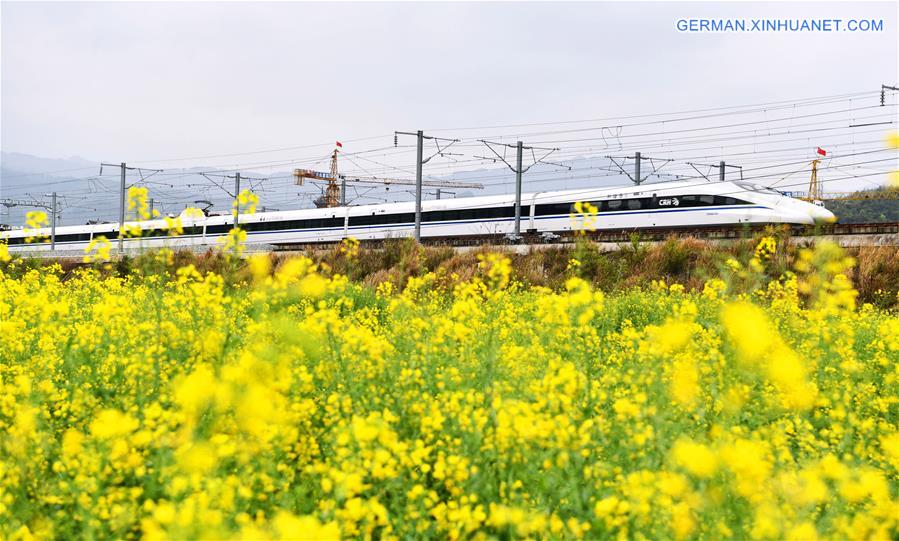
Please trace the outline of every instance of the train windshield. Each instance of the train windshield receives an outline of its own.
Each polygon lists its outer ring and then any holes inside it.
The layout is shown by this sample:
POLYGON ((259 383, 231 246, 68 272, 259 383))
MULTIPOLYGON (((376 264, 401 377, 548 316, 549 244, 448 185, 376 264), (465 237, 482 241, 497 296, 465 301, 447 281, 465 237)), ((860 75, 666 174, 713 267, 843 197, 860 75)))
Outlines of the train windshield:
POLYGON ((735 184, 749 191, 759 192, 766 193, 774 195, 783 195, 782 193, 774 189, 756 184, 747 182, 737 181, 735 184))

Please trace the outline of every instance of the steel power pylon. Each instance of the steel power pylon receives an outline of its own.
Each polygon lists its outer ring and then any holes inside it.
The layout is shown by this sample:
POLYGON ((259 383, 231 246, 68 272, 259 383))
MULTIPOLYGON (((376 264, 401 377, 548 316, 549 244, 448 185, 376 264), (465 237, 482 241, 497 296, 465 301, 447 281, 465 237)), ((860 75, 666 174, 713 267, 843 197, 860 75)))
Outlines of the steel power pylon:
POLYGON ((124 238, 125 234, 124 227, 125 221, 126 195, 126 172, 130 170, 147 171, 151 171, 155 174, 164 171, 161 169, 148 169, 136 167, 128 167, 125 162, 119 164, 105 163, 100 163, 100 168, 99 175, 102 176, 103 171, 103 167, 115 167, 120 168, 120 188, 119 229, 118 250, 120 254, 124 252, 124 238))
POLYGON ((665 165, 674 160, 668 159, 659 160, 663 163, 656 168, 654 161, 660 159, 642 156, 640 152, 635 152, 633 156, 626 156, 617 158, 613 156, 605 156, 617 166, 619 170, 629 178, 633 182, 638 185, 663 168, 665 165), (633 175, 625 169, 622 165, 618 163, 617 159, 621 159, 623 164, 626 159, 634 159, 634 171, 633 175), (649 160, 653 168, 652 172, 645 176, 641 176, 641 170, 642 160, 649 160))
POLYGON ((506 164, 516 175, 514 237, 520 237, 522 178, 522 174, 538 163, 543 163, 571 169, 572 167, 543 161, 546 157, 560 149, 556 148, 546 148, 529 146, 525 146, 521 140, 515 144, 499 143, 482 140, 478 140, 488 147, 499 160, 506 164), (517 150, 516 159, 515 167, 506 160, 505 153, 501 155, 492 147, 501 146, 508 148, 513 148, 517 150), (530 150, 533 158, 533 163, 526 167, 523 167, 523 150, 530 150), (535 151, 546 152, 538 159, 535 151))

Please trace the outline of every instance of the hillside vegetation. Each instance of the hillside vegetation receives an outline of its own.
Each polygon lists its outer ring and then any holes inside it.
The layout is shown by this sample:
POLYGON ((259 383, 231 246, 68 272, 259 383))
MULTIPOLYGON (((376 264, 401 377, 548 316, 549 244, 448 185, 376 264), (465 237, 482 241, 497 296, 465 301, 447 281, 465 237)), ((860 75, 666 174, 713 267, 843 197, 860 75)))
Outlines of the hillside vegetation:
POLYGON ((886 222, 899 222, 899 190, 893 188, 887 191, 894 197, 890 199, 877 199, 876 197, 888 190, 883 190, 874 190, 857 192, 857 195, 871 198, 862 200, 835 200, 827 202, 826 207, 837 216, 839 223, 863 223, 886 222))

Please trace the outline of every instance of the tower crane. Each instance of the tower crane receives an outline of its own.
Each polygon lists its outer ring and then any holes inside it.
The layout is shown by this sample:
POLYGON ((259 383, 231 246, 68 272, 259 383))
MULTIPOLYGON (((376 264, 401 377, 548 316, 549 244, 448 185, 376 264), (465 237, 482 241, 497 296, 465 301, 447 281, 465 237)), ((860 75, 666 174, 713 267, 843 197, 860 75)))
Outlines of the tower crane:
POLYGON ((811 176, 807 195, 806 199, 811 202, 820 201, 824 198, 822 192, 817 176, 817 166, 820 161, 818 158, 811 161, 811 176))
MULTIPOLYGON (((331 156, 331 164, 329 173, 308 169, 294 169, 293 175, 297 185, 302 185, 306 179, 328 182, 323 199, 323 207, 336 207, 345 204, 345 183, 396 185, 415 185, 416 181, 412 179, 389 178, 372 176, 350 177, 338 173, 338 157, 339 149, 335 148, 331 156)), ((422 186, 435 187, 483 189, 483 185, 479 183, 452 181, 430 181, 422 181, 422 186)))

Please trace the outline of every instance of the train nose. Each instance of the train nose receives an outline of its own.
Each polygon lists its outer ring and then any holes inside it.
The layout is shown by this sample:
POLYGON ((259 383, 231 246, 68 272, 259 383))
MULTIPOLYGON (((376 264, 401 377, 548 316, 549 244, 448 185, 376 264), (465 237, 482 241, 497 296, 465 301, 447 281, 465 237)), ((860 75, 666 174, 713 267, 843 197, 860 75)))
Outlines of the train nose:
POLYGON ((810 215, 816 224, 825 224, 834 223, 838 220, 833 213, 822 206, 813 205, 810 211, 810 215))

